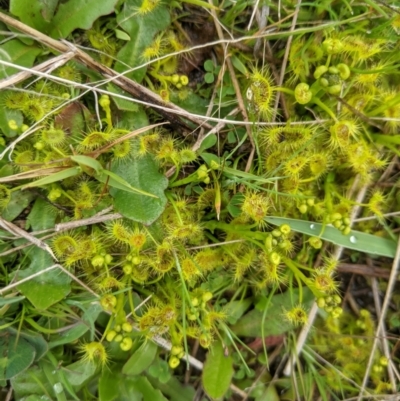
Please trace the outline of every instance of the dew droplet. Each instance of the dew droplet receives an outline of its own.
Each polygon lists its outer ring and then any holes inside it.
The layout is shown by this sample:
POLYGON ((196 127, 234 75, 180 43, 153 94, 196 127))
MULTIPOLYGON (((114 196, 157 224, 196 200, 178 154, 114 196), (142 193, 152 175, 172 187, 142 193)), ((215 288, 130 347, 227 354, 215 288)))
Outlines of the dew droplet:
POLYGON ((61 394, 59 393, 63 392, 63 387, 61 383, 59 382, 58 382, 53 385, 53 388, 56 394, 61 394))
POLYGON ((355 244, 356 242, 357 244, 357 239, 353 234, 349 239, 351 243, 355 244))
POLYGON ((314 230, 315 229, 315 225, 313 224, 311 224, 310 227, 311 230, 314 230))

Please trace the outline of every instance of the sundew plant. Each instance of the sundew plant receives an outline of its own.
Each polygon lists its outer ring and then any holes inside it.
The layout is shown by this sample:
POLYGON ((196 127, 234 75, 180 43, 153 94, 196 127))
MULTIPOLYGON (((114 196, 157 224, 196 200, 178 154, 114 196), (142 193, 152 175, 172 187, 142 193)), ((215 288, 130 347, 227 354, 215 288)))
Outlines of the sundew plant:
POLYGON ((11 0, 0 5, 0 301, 1 399, 14 400, 186 401, 193 400, 301 400, 386 399, 399 391, 399 298, 395 291, 398 273, 400 101, 400 7, 393 1, 339 1, 121 0, 75 0, 40 2, 11 0))

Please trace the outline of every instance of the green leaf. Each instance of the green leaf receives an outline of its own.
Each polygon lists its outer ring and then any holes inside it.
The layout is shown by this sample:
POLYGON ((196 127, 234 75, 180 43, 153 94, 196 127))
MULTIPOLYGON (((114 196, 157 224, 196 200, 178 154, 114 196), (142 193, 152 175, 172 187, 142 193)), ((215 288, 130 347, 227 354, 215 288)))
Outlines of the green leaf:
POLYGON ((96 176, 96 178, 112 187, 135 194, 139 194, 143 196, 148 196, 152 198, 157 198, 157 196, 133 187, 126 181, 117 174, 114 173, 105 169, 102 169, 101 174, 96 176), (108 179, 104 177, 106 175, 108 179))
POLYGON ((97 371, 97 367, 95 363, 89 363, 83 360, 78 361, 73 363, 65 367, 65 378, 67 382, 73 386, 74 390, 78 391, 88 382, 93 378, 97 371))
POLYGON ((148 372, 150 376, 156 378, 159 382, 164 384, 168 382, 170 380, 171 376, 171 372, 168 363, 164 360, 160 358, 157 358, 148 369, 147 373, 148 372))
POLYGON ((31 0, 10 0, 10 12, 16 16, 24 23, 42 32, 47 32, 51 25, 50 21, 53 17, 58 4, 60 0, 40 0, 32 2, 31 0))
POLYGON ((82 171, 81 167, 77 166, 75 167, 67 168, 67 169, 60 171, 38 180, 36 180, 30 183, 23 186, 22 189, 41 186, 60 181, 78 174, 82 171))
POLYGON ((209 72, 213 72, 215 68, 214 64, 212 60, 209 59, 204 62, 204 67, 205 71, 209 72))
POLYGON ((147 378, 148 377, 140 376, 135 376, 125 380, 125 386, 131 389, 131 390, 135 390, 139 392, 143 395, 143 401, 168 401, 162 394, 159 389, 155 390, 147 378))
POLYGON ((194 399, 195 395, 195 390, 193 386, 186 386, 181 383, 175 376, 170 376, 169 380, 165 382, 160 381, 159 379, 152 377, 148 377, 148 379, 152 385, 160 390, 164 395, 168 396, 170 400, 177 401, 190 401, 194 399))
MULTIPOLYGON (((255 337, 279 335, 285 333, 293 328, 292 324, 283 317, 285 310, 289 310, 299 303, 299 299, 298 288, 284 293, 273 296, 271 302, 268 303, 267 298, 262 298, 253 310, 244 315, 235 325, 231 326, 232 331, 238 336, 255 337), (268 310, 265 312, 265 307, 268 310)), ((302 305, 306 308, 310 306, 314 299, 312 292, 305 286, 303 293, 302 305)))
POLYGON ((122 373, 126 375, 138 375, 148 368, 154 360, 158 349, 157 345, 150 341, 145 341, 132 355, 122 368, 122 373))
POLYGON ((116 37, 119 39, 127 41, 131 40, 130 36, 125 32, 119 29, 115 29, 116 37))
POLYGON ((198 152, 201 153, 205 150, 210 148, 217 144, 217 136, 214 134, 213 134, 206 137, 201 144, 200 148, 199 148, 198 152))
MULTIPOLYGON (((149 13, 140 15, 136 11, 141 5, 143 0, 126 0, 122 11, 117 17, 117 22, 122 29, 130 36, 131 40, 122 47, 117 56, 118 60, 114 67, 117 72, 124 72, 129 69, 143 64, 145 61, 142 56, 145 49, 151 45, 156 34, 165 29, 170 25, 170 16, 167 7, 159 5, 149 13)), ((144 78, 147 67, 143 67, 124 75, 139 82, 144 78)))
POLYGON ((47 353, 48 349, 48 344, 42 336, 38 333, 31 331, 24 330, 22 332, 12 327, 7 329, 11 334, 17 338, 22 338, 27 342, 34 348, 35 352, 35 361, 36 361, 43 357, 47 353))
MULTIPOLYGON (((139 108, 139 106, 136 102, 127 100, 111 96, 112 99, 115 103, 118 109, 126 111, 137 112, 139 108)), ((121 95, 128 97, 130 97, 130 95, 115 85, 111 84, 107 84, 107 90, 113 93, 121 95)))
POLYGON ((113 12, 116 4, 118 0, 104 0, 100 1, 96 0, 70 0, 66 2, 61 2, 55 15, 51 22, 51 28, 47 31, 52 37, 57 39, 61 38, 65 38, 75 29, 79 28, 87 30, 91 28, 93 24, 100 16, 107 15, 113 12))
POLYGON ((50 384, 46 379, 44 372, 37 366, 33 365, 28 370, 23 372, 12 379, 11 380, 11 385, 14 391, 15 400, 20 400, 24 397, 28 397, 24 399, 27 401, 29 397, 39 396, 41 397, 40 400, 52 400, 49 398, 44 396, 45 393, 49 394, 53 397, 53 390, 50 384))
POLYGON ((320 223, 315 223, 307 221, 292 219, 277 217, 269 217, 265 219, 269 223, 276 225, 289 224, 292 230, 295 231, 312 236, 318 236, 322 239, 343 247, 361 252, 394 258, 396 252, 397 246, 396 242, 392 240, 357 231, 352 230, 349 235, 344 235, 337 229, 327 225, 322 233, 323 225, 320 223))
POLYGON ((90 329, 91 325, 96 320, 99 315, 103 310, 99 304, 92 304, 85 312, 80 319, 80 324, 74 325, 71 329, 61 332, 63 333, 52 338, 52 339, 49 343, 49 348, 53 348, 64 344, 73 343, 81 337, 90 329))
POLYGON ((209 84, 213 83, 215 79, 215 77, 213 73, 211 72, 207 72, 204 76, 204 81, 209 84))
MULTIPOLYGON (((70 287, 71 278, 57 268, 40 275, 25 283, 21 284, 17 287, 20 292, 27 297, 29 301, 33 304, 36 309, 40 310, 44 310, 63 299, 70 292, 71 286, 70 287)), ((27 269, 21 270, 18 274, 18 279, 28 277, 54 264, 53 260, 48 253, 39 248, 35 248, 30 251, 29 256, 31 259, 31 264, 27 269)))
POLYGON ((99 391, 99 401, 114 401, 121 392, 120 385, 121 376, 119 372, 120 368, 118 366, 118 370, 113 368, 114 369, 104 369, 101 376, 99 380, 98 393, 99 391))
POLYGON ((34 194, 30 192, 26 191, 20 191, 16 191, 11 193, 11 199, 5 210, 1 214, 4 219, 8 221, 13 221, 17 217, 24 211, 34 198, 34 194))
POLYGON ((222 398, 229 388, 234 371, 233 368, 233 361, 231 356, 226 356, 221 342, 220 341, 216 341, 211 348, 207 355, 207 357, 202 374, 202 381, 204 389, 209 396, 213 399, 222 398))
POLYGON ((227 320, 229 324, 235 324, 243 315, 253 302, 253 298, 248 298, 246 299, 234 301, 228 303, 225 309, 226 315, 227 313, 228 318, 227 320))
POLYGON ((48 202, 41 198, 37 198, 28 216, 27 221, 27 228, 31 227, 33 231, 37 231, 44 230, 54 227, 55 221, 57 216, 57 212, 54 208, 50 206, 48 202))
MULTIPOLYGON (((29 46, 24 44, 17 39, 12 39, 0 45, 0 59, 10 63, 25 67, 32 67, 36 57, 40 54, 42 50, 35 46, 29 46)), ((8 77, 20 71, 21 70, 11 67, 0 66, 0 79, 8 77)))
POLYGON ((34 347, 22 338, 18 338, 14 336, 6 334, 4 331, 3 334, 0 338, 0 380, 9 380, 27 369, 33 362, 35 358, 35 351, 34 347))
POLYGON ((233 66, 244 75, 246 76, 248 73, 248 71, 246 67, 239 58, 234 55, 231 58, 233 66))
POLYGON ((144 224, 149 225, 157 219, 163 211, 167 201, 164 192, 168 185, 168 181, 166 177, 158 171, 158 167, 151 155, 146 155, 143 157, 132 160, 128 163, 123 163, 113 162, 111 168, 112 172, 121 177, 131 185, 136 188, 156 195, 159 198, 153 198, 112 188, 110 192, 114 199, 114 203, 115 209, 125 217, 144 224))
POLYGON ((78 155, 74 156, 70 156, 70 159, 75 162, 91 168, 94 170, 98 173, 102 170, 102 166, 100 162, 99 162, 95 159, 91 157, 82 155, 78 155))
POLYGON ((26 298, 23 296, 15 296, 17 297, 6 298, 0 297, 0 307, 4 307, 2 306, 7 305, 14 303, 16 303, 21 301, 26 298))

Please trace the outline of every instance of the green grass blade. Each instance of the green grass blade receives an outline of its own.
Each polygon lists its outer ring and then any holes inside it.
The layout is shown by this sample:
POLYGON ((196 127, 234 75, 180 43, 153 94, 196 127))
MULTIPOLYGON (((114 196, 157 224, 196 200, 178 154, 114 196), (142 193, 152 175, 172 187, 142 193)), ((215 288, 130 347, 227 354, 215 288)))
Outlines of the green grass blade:
POLYGON ((32 182, 23 186, 22 189, 30 188, 35 187, 41 186, 60 181, 78 174, 83 170, 78 166, 77 166, 75 167, 68 168, 62 171, 55 173, 43 178, 32 182))
POLYGON ((269 223, 274 225, 289 224, 294 231, 313 236, 318 236, 322 239, 343 247, 361 252, 394 258, 397 246, 396 242, 392 240, 353 230, 346 236, 342 234, 339 230, 331 226, 326 226, 321 236, 323 225, 319 223, 279 217, 268 217, 264 219, 269 223))

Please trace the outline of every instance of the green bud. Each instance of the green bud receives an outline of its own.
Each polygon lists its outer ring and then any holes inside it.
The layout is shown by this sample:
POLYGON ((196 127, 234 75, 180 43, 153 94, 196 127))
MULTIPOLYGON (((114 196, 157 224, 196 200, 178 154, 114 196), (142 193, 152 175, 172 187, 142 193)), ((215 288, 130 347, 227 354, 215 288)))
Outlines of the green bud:
POLYGON ((299 213, 305 214, 307 212, 308 208, 306 204, 303 204, 299 206, 298 209, 301 212, 299 213))
POLYGON ((291 228, 289 224, 282 224, 279 228, 279 229, 282 233, 282 234, 286 236, 287 235, 291 232, 291 228))
POLYGON ((104 258, 100 255, 97 255, 92 258, 91 263, 93 267, 99 267, 103 266, 104 262, 104 258))
POLYGON ((180 77, 180 81, 183 86, 184 86, 188 85, 189 81, 189 78, 185 75, 181 75, 180 77))
POLYGON ((347 226, 343 231, 342 229, 342 234, 345 235, 346 235, 350 234, 351 230, 351 227, 347 226))
POLYGON ((315 79, 319 79, 322 75, 328 71, 328 68, 324 65, 320 66, 318 66, 314 72, 314 74, 313 74, 315 79))
POLYGON ((213 170, 218 170, 220 168, 220 164, 213 160, 212 160, 210 164, 210 168, 213 170))
POLYGON ((183 350, 182 346, 180 346, 174 345, 173 347, 172 345, 171 352, 170 350, 171 355, 179 355, 183 350))
POLYGON ((271 233, 273 237, 277 238, 281 236, 282 234, 282 232, 278 229, 274 229, 271 233))
POLYGON ((341 90, 342 86, 341 84, 335 84, 337 85, 333 85, 328 88, 327 87, 327 92, 330 94, 339 94, 341 90))
POLYGON ((205 302, 206 302, 210 301, 213 297, 213 296, 212 292, 208 291, 209 292, 205 292, 202 296, 202 300, 205 302))
POLYGON ((320 85, 323 87, 327 87, 329 86, 329 82, 328 79, 324 78, 321 78, 320 81, 320 85))
POLYGON ((132 347, 133 343, 132 339, 129 337, 124 337, 121 342, 120 345, 121 350, 125 351, 129 351, 132 347))
POLYGON ((270 261, 275 265, 279 265, 280 261, 281 261, 281 257, 278 253, 274 252, 272 252, 269 256, 270 261))
POLYGON ((314 198, 310 198, 306 200, 307 205, 311 207, 314 206, 315 200, 314 198))
POLYGON ((13 120, 9 120, 8 123, 8 125, 11 130, 18 130, 18 125, 16 121, 12 119, 13 120))
POLYGON ((333 66, 330 66, 328 70, 330 74, 338 74, 339 72, 338 68, 333 66))
POLYGON ((35 148, 40 151, 40 150, 44 149, 45 145, 43 142, 39 141, 37 142, 32 146, 35 148))
POLYGON ((124 274, 129 275, 131 274, 133 269, 131 264, 126 264, 123 266, 123 270, 124 274))
POLYGON ((308 84, 304 83, 299 83, 296 87, 294 91, 296 101, 300 104, 306 104, 311 101, 313 95, 308 84))
POLYGON ((133 328, 131 324, 127 322, 126 322, 122 324, 122 330, 127 333, 132 332, 133 328))
POLYGON ((339 70, 339 74, 341 78, 341 79, 346 80, 349 78, 351 73, 349 67, 346 65, 348 64, 341 63, 337 65, 337 69, 339 70))
POLYGON ((310 246, 311 246, 315 249, 321 249, 323 243, 322 242, 321 238, 313 236, 309 238, 309 242, 310 246))
POLYGON ((112 342, 117 335, 116 331, 112 330, 111 330, 107 333, 106 338, 106 339, 108 342, 112 342))

